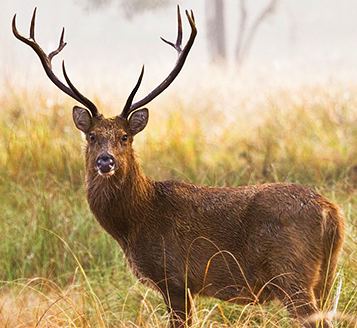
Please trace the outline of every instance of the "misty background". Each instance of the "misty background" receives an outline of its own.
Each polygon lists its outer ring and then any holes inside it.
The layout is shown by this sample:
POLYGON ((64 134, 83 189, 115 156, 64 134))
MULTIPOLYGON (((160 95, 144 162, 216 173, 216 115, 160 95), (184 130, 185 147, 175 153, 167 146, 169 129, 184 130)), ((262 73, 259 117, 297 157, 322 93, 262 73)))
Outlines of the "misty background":
MULTIPOLYGON (((64 59, 70 77, 80 89, 96 95, 108 93, 116 95, 118 100, 128 94, 136 80, 142 65, 146 66, 143 89, 143 93, 149 91, 166 77, 176 61, 176 52, 160 40, 160 36, 172 41, 176 40, 176 3, 180 4, 182 10, 191 8, 195 14, 198 31, 197 38, 184 69, 169 92, 189 92, 186 87, 191 83, 198 85, 203 82, 219 87, 221 76, 240 81, 243 85, 252 79, 262 86, 273 83, 284 85, 288 83, 313 83, 329 80, 357 80, 357 2, 353 0, 276 0, 270 14, 260 22, 244 59, 241 63, 237 60, 236 52, 242 18, 241 4, 245 3, 247 31, 270 2, 265 0, 222 0, 225 35, 225 57, 216 61, 213 54, 212 35, 208 16, 214 14, 213 0, 178 0, 174 1, 156 0, 64 0, 60 1, 2 0, 0 6, 0 81, 2 86, 9 85, 13 87, 42 88, 59 94, 46 76, 35 53, 28 47, 14 38, 11 31, 12 16, 17 12, 17 27, 23 35, 28 36, 31 17, 34 6, 38 7, 36 30, 37 40, 45 50, 51 51, 57 47, 62 26, 66 29, 65 35, 66 47, 53 61, 55 71, 62 77, 60 62, 64 59)), ((184 43, 190 32, 188 22, 183 15, 184 29, 184 43)))

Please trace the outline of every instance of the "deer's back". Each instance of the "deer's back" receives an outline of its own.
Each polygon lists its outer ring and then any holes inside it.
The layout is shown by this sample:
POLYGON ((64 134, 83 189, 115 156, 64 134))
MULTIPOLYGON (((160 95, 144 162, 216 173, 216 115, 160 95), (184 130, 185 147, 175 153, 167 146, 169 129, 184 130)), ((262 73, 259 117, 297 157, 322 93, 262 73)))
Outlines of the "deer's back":
POLYGON ((195 232, 201 235, 206 231, 212 230, 213 239, 221 229, 228 230, 229 234, 244 228, 271 224, 283 227, 304 226, 308 225, 309 229, 322 221, 321 212, 324 209, 336 208, 328 200, 311 189, 307 187, 295 184, 274 183, 269 184, 245 186, 233 188, 205 187, 171 181, 161 182, 157 192, 157 215, 162 217, 179 229, 195 232))

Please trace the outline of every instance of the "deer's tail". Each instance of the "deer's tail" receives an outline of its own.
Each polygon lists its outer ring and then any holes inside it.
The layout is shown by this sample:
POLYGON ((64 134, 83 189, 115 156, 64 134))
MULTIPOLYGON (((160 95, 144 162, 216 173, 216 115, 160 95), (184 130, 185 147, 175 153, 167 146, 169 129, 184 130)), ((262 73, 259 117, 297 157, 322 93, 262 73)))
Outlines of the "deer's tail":
POLYGON ((328 301, 332 299, 331 289, 334 283, 337 265, 338 257, 343 245, 344 235, 344 218, 337 207, 330 203, 324 205, 323 216, 324 223, 323 246, 323 256, 320 271, 320 278, 315 290, 315 295, 321 309, 325 309, 329 302, 328 301))

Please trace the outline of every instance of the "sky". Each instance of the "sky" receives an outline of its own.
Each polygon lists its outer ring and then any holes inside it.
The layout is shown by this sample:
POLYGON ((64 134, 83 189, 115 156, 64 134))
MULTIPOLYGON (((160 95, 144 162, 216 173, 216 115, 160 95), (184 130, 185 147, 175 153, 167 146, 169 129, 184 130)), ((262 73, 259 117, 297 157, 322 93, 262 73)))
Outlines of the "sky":
MULTIPOLYGON (((147 12, 128 19, 114 5, 98 10, 87 10, 84 0, 41 1, 27 0, 0 0, 0 80, 10 80, 22 85, 49 85, 35 54, 31 49, 14 38, 11 32, 11 19, 16 12, 18 29, 27 36, 33 7, 38 7, 36 33, 37 39, 44 49, 52 49, 56 47, 62 26, 66 28, 65 40, 69 43, 55 61, 54 68, 60 75, 60 61, 65 58, 67 70, 72 79, 86 86, 110 89, 134 84, 142 64, 146 65, 146 81, 162 79, 171 69, 176 59, 175 51, 160 41, 160 36, 173 40, 176 38, 175 2, 179 3, 183 9, 188 8, 194 10, 199 32, 193 50, 185 67, 186 83, 188 76, 198 78, 209 66, 205 20, 204 0, 178 0, 164 8, 151 12, 147 12)), ((257 35, 245 66, 253 72, 266 71, 271 76, 290 77, 292 73, 311 78, 315 76, 357 80, 357 0, 280 0, 275 14, 265 21, 257 35)), ((233 54, 238 24, 237 0, 226 0, 227 42, 230 47, 229 52, 233 54)), ((268 1, 258 0, 248 0, 248 16, 251 22, 268 1)), ((237 74, 232 59, 226 69, 228 74, 237 74)), ((185 21, 185 36, 190 31, 185 21)))

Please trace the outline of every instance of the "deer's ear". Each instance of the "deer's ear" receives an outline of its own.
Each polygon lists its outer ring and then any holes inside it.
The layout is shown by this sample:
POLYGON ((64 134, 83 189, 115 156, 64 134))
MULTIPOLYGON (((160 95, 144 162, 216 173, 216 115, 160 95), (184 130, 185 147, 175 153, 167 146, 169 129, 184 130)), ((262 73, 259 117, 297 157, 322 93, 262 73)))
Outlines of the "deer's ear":
POLYGON ((134 135, 143 130, 146 126, 148 121, 149 115, 149 113, 147 108, 143 108, 134 112, 130 117, 129 120, 129 124, 130 132, 134 135))
POLYGON ((88 110, 87 109, 76 106, 73 109, 73 120, 77 128, 83 132, 86 133, 89 131, 92 125, 92 119, 90 114, 88 110))

